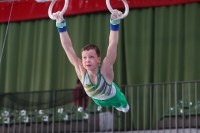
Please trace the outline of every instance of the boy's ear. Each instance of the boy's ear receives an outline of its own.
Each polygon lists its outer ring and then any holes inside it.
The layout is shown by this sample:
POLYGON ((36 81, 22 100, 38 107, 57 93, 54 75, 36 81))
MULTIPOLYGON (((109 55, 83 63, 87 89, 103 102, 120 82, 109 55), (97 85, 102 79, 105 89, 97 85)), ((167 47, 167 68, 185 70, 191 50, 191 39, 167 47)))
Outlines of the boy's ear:
POLYGON ((101 62, 101 57, 98 57, 99 63, 101 62))

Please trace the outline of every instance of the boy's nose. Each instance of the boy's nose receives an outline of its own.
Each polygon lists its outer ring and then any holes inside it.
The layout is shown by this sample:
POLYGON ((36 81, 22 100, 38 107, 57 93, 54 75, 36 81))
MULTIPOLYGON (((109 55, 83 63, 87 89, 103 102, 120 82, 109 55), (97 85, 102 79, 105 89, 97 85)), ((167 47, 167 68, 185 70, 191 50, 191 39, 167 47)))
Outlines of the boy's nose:
POLYGON ((88 57, 86 60, 87 62, 91 60, 89 59, 88 57))

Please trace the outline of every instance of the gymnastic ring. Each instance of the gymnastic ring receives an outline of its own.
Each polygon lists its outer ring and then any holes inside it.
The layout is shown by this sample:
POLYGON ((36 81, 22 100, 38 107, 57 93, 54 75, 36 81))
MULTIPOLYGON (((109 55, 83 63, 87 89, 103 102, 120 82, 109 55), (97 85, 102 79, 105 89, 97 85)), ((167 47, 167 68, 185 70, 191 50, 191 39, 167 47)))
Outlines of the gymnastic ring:
MULTIPOLYGON (((53 20, 57 19, 55 18, 54 18, 52 13, 52 9, 56 1, 57 0, 52 0, 52 1, 49 7, 48 12, 49 17, 53 20)), ((63 15, 66 11, 68 7, 69 1, 70 0, 65 0, 65 4, 61 12, 60 13, 61 16, 63 16, 63 15)))
MULTIPOLYGON (((125 12, 126 13, 122 14, 122 16, 114 20, 122 19, 124 18, 128 15, 129 11, 129 7, 128 4, 126 0, 122 0, 125 6, 125 12)), ((107 7, 111 13, 114 13, 114 11, 110 4, 110 0, 106 0, 106 3, 107 7)))

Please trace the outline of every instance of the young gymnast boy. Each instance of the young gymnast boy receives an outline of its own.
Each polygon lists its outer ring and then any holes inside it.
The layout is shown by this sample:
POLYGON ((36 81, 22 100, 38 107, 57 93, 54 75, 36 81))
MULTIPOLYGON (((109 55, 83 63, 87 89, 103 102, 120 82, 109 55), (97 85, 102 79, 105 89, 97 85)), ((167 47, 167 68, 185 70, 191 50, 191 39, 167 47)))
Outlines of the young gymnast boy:
POLYGON ((81 51, 82 57, 82 59, 79 59, 76 54, 73 48, 72 43, 67 31, 66 23, 62 15, 61 17, 60 12, 53 13, 53 15, 56 19, 56 25, 59 33, 62 46, 66 53, 69 60, 75 68, 78 77, 82 83, 85 91, 86 91, 87 95, 92 98, 95 103, 100 106, 103 106, 108 107, 113 106, 118 110, 126 113, 129 109, 129 105, 128 104, 125 96, 124 95, 115 84, 113 81, 114 80, 114 76, 113 65, 116 59, 117 51, 117 47, 119 35, 119 28, 120 20, 114 20, 122 15, 122 12, 116 10, 115 9, 113 14, 111 14, 110 25, 109 45, 108 47, 106 56, 103 60, 101 66, 100 63, 101 61, 100 52, 99 48, 95 45, 93 44, 89 44, 83 47, 81 51))

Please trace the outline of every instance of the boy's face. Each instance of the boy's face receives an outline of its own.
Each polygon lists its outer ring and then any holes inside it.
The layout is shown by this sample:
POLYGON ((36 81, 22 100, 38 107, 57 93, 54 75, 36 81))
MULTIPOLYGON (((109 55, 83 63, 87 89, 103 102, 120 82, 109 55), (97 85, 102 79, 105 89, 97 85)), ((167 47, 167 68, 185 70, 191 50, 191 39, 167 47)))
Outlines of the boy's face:
POLYGON ((88 50, 82 51, 82 61, 83 65, 86 70, 93 70, 97 68, 99 63, 100 63, 101 59, 101 57, 98 57, 95 50, 93 49, 89 49, 91 50, 86 51, 88 50))

